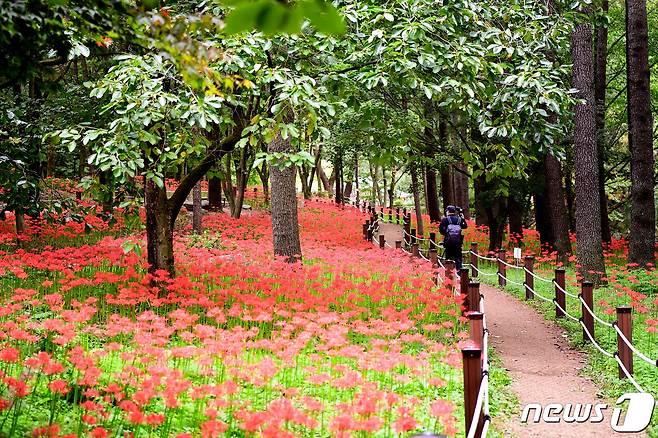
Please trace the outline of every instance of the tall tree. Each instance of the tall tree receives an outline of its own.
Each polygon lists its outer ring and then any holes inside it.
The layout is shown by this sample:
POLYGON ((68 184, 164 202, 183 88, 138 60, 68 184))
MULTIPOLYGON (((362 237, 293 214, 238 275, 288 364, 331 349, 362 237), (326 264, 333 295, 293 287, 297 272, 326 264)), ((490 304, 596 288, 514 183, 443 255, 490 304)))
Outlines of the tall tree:
POLYGON ((587 20, 591 17, 587 16, 580 23, 576 24, 572 34, 571 48, 573 65, 573 84, 580 102, 574 107, 574 146, 576 182, 576 234, 578 243, 577 253, 581 276, 598 284, 605 270, 601 234, 598 153, 596 142, 596 110, 593 79, 592 26, 587 20))
POLYGON ((651 107, 650 73, 648 59, 648 32, 646 0, 626 0, 627 70, 627 83, 629 142, 631 157, 631 205, 629 262, 644 266, 655 261, 655 212, 654 187, 653 125, 651 107))
POLYGON ((208 195, 209 209, 214 210, 221 211, 223 210, 222 201, 222 186, 221 179, 217 175, 211 174, 208 179, 208 195))
MULTIPOLYGON (((301 259, 302 254, 299 231, 296 190, 296 167, 291 161, 271 165, 270 170, 271 198, 272 225, 274 254, 278 256, 285 256, 288 262, 293 263, 301 259)), ((280 130, 268 147, 268 154, 288 154, 293 153, 290 136, 285 138, 280 130)), ((284 112, 285 123, 292 123, 293 116, 292 110, 288 110, 284 112)))
POLYGON ((549 213, 548 211, 549 220, 552 231, 553 245, 558 257, 561 261, 566 262, 567 256, 571 254, 571 244, 569 238, 569 231, 568 216, 566 210, 565 196, 562 181, 562 171, 561 164, 557 158, 551 154, 547 154, 545 158, 546 188, 546 194, 549 213))
MULTIPOLYGON (((602 237, 603 241, 607 243, 611 243, 611 236, 610 223, 608 213, 608 202, 605 188, 604 165, 606 156, 605 125, 607 77, 607 60, 608 28, 606 24, 600 24, 596 27, 595 42, 595 96, 597 112, 596 116, 598 157, 599 167, 599 191, 601 207, 601 215, 602 237)), ((607 14, 609 8, 609 4, 608 0, 603 0, 601 7, 602 13, 607 14)))
POLYGON ((439 204, 437 186, 437 177, 435 169, 430 165, 425 165, 425 181, 426 201, 429 218, 431 222, 439 222, 441 219, 441 214, 439 204))
POLYGON ((202 217, 203 213, 202 208, 202 199, 201 180, 194 185, 193 191, 193 232, 196 234, 201 234, 202 230, 202 217))
POLYGON ((424 224, 423 222, 422 211, 420 189, 420 185, 418 179, 418 170, 417 165, 412 164, 410 168, 411 178, 412 182, 411 187, 413 195, 414 202, 414 206, 416 218, 417 226, 416 226, 418 235, 423 236, 424 234, 424 224))

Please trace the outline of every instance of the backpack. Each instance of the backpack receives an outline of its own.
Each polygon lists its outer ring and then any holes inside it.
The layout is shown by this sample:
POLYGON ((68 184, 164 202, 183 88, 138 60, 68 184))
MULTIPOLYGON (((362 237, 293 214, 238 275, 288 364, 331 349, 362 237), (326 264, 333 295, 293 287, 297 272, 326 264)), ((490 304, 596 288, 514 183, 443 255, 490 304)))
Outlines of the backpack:
POLYGON ((461 246, 462 242, 462 238, 461 219, 455 216, 448 216, 448 223, 446 231, 445 239, 444 244, 447 246, 456 247, 461 246), (457 219, 457 223, 455 224, 452 219, 454 218, 457 219))

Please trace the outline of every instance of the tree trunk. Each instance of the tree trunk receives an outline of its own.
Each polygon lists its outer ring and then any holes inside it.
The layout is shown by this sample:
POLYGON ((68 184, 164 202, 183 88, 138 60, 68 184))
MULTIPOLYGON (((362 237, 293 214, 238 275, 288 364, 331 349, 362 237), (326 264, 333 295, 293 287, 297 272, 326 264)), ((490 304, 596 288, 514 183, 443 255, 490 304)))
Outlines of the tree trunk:
POLYGON ((246 148, 240 149, 240 155, 239 160, 235 162, 235 173, 236 185, 234 188, 232 209, 231 214, 233 218, 238 219, 240 218, 242 212, 248 180, 251 173, 250 152, 246 148))
POLYGON ((322 166, 322 162, 320 161, 316 169, 318 176, 318 180, 322 183, 323 189, 324 191, 328 193, 332 193, 332 185, 330 180, 327 176, 322 166))
POLYGON ((382 207, 383 206, 387 205, 387 185, 386 170, 384 166, 382 166, 382 189, 383 199, 381 203, 382 207))
POLYGON ((202 230, 202 201, 201 180, 194 186, 193 193, 193 232, 196 234, 201 234, 202 230))
POLYGON ((264 161, 261 166, 257 168, 258 174, 261 181, 262 188, 263 190, 264 202, 269 203, 270 196, 269 193, 269 168, 264 161))
POLYGON ((108 176, 108 171, 99 171, 99 183, 102 187, 101 192, 102 199, 101 200, 103 212, 108 214, 113 212, 114 198, 114 189, 112 184, 108 176))
POLYGON ((441 189, 442 193, 443 205, 444 210, 450 205, 455 205, 454 189, 451 169, 448 166, 441 171, 441 189))
POLYGON ((536 228, 539 234, 541 247, 545 249, 546 247, 553 248, 554 244, 553 228, 550 222, 550 216, 548 202, 544 186, 533 195, 534 201, 534 207, 536 228))
POLYGON ((573 65, 573 85, 578 91, 577 98, 583 100, 574 108, 574 146, 576 181, 576 219, 577 253, 581 274, 584 279, 599 284, 605 271, 602 245, 599 188, 598 152, 596 142, 596 107, 594 98, 593 75, 592 31, 590 23, 584 21, 575 26, 572 36, 571 46, 573 65))
POLYGON ((221 179, 216 176, 213 176, 208 179, 208 195, 209 209, 219 211, 223 211, 222 202, 222 196, 221 179))
POLYGON ((342 191, 343 183, 342 157, 338 156, 337 155, 334 167, 334 172, 336 177, 335 182, 335 200, 336 204, 343 204, 343 195, 342 191))
MULTIPOLYGON (((599 173, 599 192, 601 208, 601 216, 602 238, 603 242, 610 243, 611 239, 610 221, 608 216, 607 199, 605 188, 604 169, 604 165, 606 157, 605 126, 605 115, 607 80, 607 57, 608 29, 606 25, 601 25, 596 28, 595 79, 595 96, 597 111, 597 117, 596 121, 597 131, 597 142, 599 173)), ((602 0, 602 10, 604 14, 608 14, 609 4, 608 0, 602 0)))
POLYGON ((653 124, 651 107, 650 71, 648 61, 648 32, 646 0, 626 0, 627 58, 627 80, 629 143, 631 158, 631 208, 629 242, 629 263, 636 263, 642 267, 655 262, 655 219, 653 135, 653 124))
POLYGON ((236 219, 240 218, 244 203, 246 187, 246 184, 240 184, 233 189, 235 189, 235 193, 232 213, 231 211, 232 218, 236 219))
POLYGON ((557 252, 559 260, 566 263, 568 257, 571 253, 571 245, 569 235, 568 215, 566 215, 566 209, 564 192, 562 182, 562 174, 560 162, 551 154, 547 154, 544 159, 546 180, 546 193, 548 208, 548 215, 552 232, 553 242, 554 248, 557 252))
POLYGON ((523 206, 521 201, 511 194, 507 199, 507 206, 509 221, 510 242, 511 242, 516 246, 521 246, 523 241, 523 206))
POLYGON ((453 182, 455 194, 455 201, 463 210, 464 218, 470 218, 469 203, 469 178, 466 174, 467 167, 463 161, 455 165, 458 170, 453 172, 453 182))
POLYGON ((159 270, 167 271, 172 278, 175 273, 174 264, 173 241, 173 223, 170 219, 170 212, 168 202, 166 189, 159 187, 151 180, 147 180, 145 184, 145 199, 146 221, 147 247, 147 257, 149 265, 149 273, 154 274, 159 270))
POLYGON ((359 164, 358 157, 356 157, 355 160, 354 178, 355 182, 356 198, 355 196, 356 204, 359 205, 360 203, 360 193, 359 172, 359 164))
POLYGON ((489 203, 485 204, 484 208, 489 226, 489 251, 496 251, 502 248, 505 227, 507 220, 507 208, 505 200, 506 199, 496 195, 489 203))
POLYGON ((436 171, 429 165, 425 165, 426 196, 428 216, 431 222, 440 222, 442 216, 439 204, 438 196, 436 171))
MULTIPOLYGON (((271 192, 271 205, 273 238, 274 254, 278 256, 285 256, 289 264, 301 260, 302 255, 299 231, 296 190, 296 169, 294 165, 283 168, 272 166, 270 170, 271 192)), ((291 152, 290 136, 285 140, 279 132, 272 142, 268 146, 268 153, 287 153, 291 152)), ((292 113, 288 113, 288 118, 292 118, 292 113)))
POLYGON ((418 178, 418 170, 416 166, 412 166, 410 170, 411 170, 412 187, 411 187, 413 194, 414 204, 417 223, 416 227, 418 235, 423 236, 424 234, 424 227, 422 215, 422 209, 419 183, 418 178))
POLYGON ((228 204, 230 214, 232 216, 235 209, 235 196, 236 192, 235 188, 233 184, 232 169, 232 162, 230 154, 227 154, 224 164, 224 169, 222 181, 223 187, 223 191, 228 204))
POLYGON ((384 190, 386 190, 388 194, 389 204, 389 208, 393 209, 394 205, 395 197, 395 189, 397 182, 396 178, 397 170, 395 166, 394 165, 391 169, 391 176, 389 184, 387 188, 385 186, 384 190))
POLYGON ((304 199, 311 199, 311 187, 309 184, 309 173, 312 174, 314 173, 314 170, 309 168, 306 164, 300 167, 299 176, 302 187, 302 192, 304 199))
POLYGON ((483 193, 485 185, 485 178, 482 176, 475 179, 474 184, 475 205, 476 221, 476 226, 489 226, 489 223, 484 204, 483 193))
POLYGON ((373 204, 381 203, 380 195, 379 191, 378 174, 378 164, 373 166, 372 162, 369 162, 369 166, 372 182, 372 196, 371 196, 373 204))
POLYGON ((570 231, 575 233, 576 229, 575 220, 575 191, 573 182, 574 180, 573 173, 573 158, 572 154, 568 154, 566 164, 563 168, 564 172, 565 194, 566 198, 568 222, 570 231))
POLYGON ((15 212, 15 224, 16 234, 19 235, 23 234, 25 231, 25 217, 24 213, 20 212, 15 212))
POLYGON ((343 191, 343 196, 345 199, 349 199, 351 196, 353 188, 353 181, 347 181, 345 184, 343 191))

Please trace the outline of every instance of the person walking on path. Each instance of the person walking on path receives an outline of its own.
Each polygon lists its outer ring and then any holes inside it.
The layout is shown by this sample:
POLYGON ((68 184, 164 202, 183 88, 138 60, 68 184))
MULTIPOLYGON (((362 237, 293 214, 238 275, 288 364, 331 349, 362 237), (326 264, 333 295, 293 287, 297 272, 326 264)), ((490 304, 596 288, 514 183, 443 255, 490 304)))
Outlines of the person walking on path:
POLYGON ((447 215, 442 218, 439 228, 439 231, 444 237, 445 258, 454 261, 457 270, 462 269, 462 251, 463 239, 462 230, 467 228, 467 224, 462 212, 461 208, 450 205, 446 209, 447 215))

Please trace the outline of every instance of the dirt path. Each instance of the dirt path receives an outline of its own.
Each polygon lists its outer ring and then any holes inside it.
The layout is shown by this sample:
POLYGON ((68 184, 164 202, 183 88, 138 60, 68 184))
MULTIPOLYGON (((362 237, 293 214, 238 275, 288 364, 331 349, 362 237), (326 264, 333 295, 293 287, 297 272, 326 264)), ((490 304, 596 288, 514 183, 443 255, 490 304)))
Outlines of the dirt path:
MULTIPOLYGON (((481 285, 481 292, 485 297, 485 306, 487 321, 491 334, 491 344, 501 359, 513 381, 511 388, 520 400, 520 410, 528 403, 540 403, 543 407, 550 403, 592 404, 607 403, 596 396, 597 389, 591 381, 581 375, 581 371, 587 360, 586 354, 571 348, 564 336, 564 329, 547 320, 520 301, 507 293, 491 286, 481 285)), ((504 422, 494 418, 494 424, 497 430, 504 431, 506 436, 554 438, 552 437, 597 437, 620 436, 609 427, 611 411, 610 407, 605 413, 606 417, 602 423, 555 423, 521 424, 520 419, 521 412, 504 422)))
MULTIPOLYGON (((564 334, 565 330, 545 319, 534 310, 506 292, 496 288, 482 284, 481 292, 485 297, 485 307, 492 345, 512 379, 511 389, 517 396, 520 402, 519 412, 510 418, 494 418, 493 423, 496 430, 503 432, 506 437, 579 438, 621 436, 610 429, 609 423, 612 412, 611 406, 604 413, 606 418, 600 423, 551 423, 523 424, 520 420, 522 408, 529 403, 538 403, 544 406, 551 403, 572 404, 607 403, 596 396, 597 389, 591 380, 581 375, 581 370, 587 362, 587 355, 570 347, 564 334)), ((402 229, 396 225, 381 223, 379 232, 385 234, 388 243, 402 238, 402 229)))

